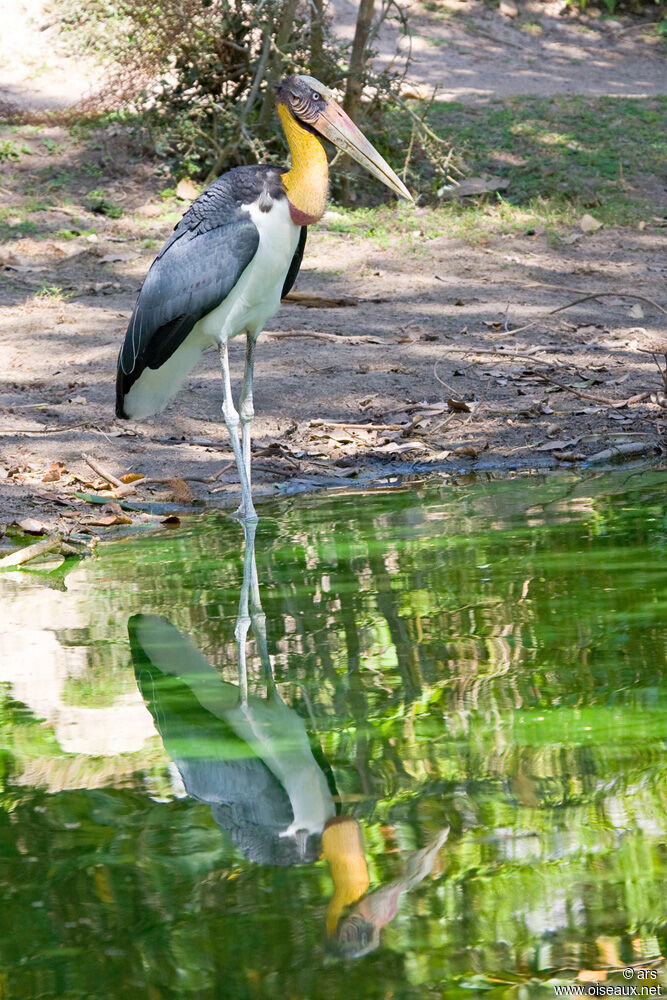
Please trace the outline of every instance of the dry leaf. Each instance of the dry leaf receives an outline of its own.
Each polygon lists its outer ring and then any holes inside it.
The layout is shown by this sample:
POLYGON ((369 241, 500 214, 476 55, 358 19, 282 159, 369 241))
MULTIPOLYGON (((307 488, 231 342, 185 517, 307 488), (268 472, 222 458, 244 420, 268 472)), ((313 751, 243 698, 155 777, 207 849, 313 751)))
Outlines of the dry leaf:
POLYGON ((191 201, 198 197, 198 190, 189 178, 183 178, 178 183, 176 189, 176 195, 180 200, 191 201))
POLYGON ((586 212, 579 221, 579 226, 582 232, 587 234, 595 232, 602 227, 602 223, 600 222, 591 215, 586 212))
POLYGON ((438 190, 438 197, 444 200, 449 199, 453 199, 476 195, 488 192, 492 192, 506 189, 509 185, 509 181, 497 176, 488 175, 479 177, 467 178, 456 185, 452 184, 445 185, 438 190))
POLYGON ((125 484, 130 484, 144 479, 146 475, 138 473, 129 473, 119 477, 120 481, 125 484))
POLYGON ((133 524, 132 519, 122 511, 120 514, 114 513, 95 515, 85 519, 84 523, 89 526, 96 526, 105 527, 124 524, 133 524))
POLYGON ((47 533, 47 526, 41 522, 33 518, 27 518, 17 522, 18 526, 25 532, 29 534, 41 535, 47 533))
POLYGON ((65 465, 61 462, 57 461, 52 463, 42 479, 43 482, 56 482, 60 480, 62 474, 65 469, 65 465))
POLYGON ((454 412, 461 412, 470 413, 471 409, 469 405, 464 401, 459 399, 449 398, 447 401, 448 408, 454 412))
POLYGON ((634 303, 630 308, 627 314, 630 318, 640 319, 644 317, 644 311, 639 303, 634 303))
POLYGON ((570 440, 555 440, 538 446, 533 450, 540 451, 563 451, 576 445, 582 438, 578 437, 570 440))

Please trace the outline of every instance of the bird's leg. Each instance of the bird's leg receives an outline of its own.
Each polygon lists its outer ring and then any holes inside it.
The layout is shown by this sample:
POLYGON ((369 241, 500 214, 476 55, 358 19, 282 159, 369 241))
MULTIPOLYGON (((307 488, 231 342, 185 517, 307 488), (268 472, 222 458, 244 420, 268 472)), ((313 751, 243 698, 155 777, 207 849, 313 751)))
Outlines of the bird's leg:
POLYGON ((238 513, 242 518, 257 521, 257 516, 252 501, 250 485, 244 462, 238 433, 239 415, 234 406, 231 387, 227 343, 223 342, 219 346, 223 386, 223 402, 222 411, 229 434, 240 481, 242 494, 242 501, 238 513))
POLYGON ((251 623, 251 617, 249 613, 249 594, 253 581, 253 574, 256 578, 254 551, 256 520, 245 519, 243 525, 245 543, 243 577, 239 601, 238 613, 235 628, 235 635, 238 651, 238 670, 240 701, 243 708, 247 708, 248 696, 248 689, 246 651, 247 634, 251 623))
MULTIPOLYGON (((239 404, 243 457, 249 488, 251 485, 251 426, 254 415, 253 390, 254 357, 257 337, 248 331, 246 337, 246 354, 243 380, 239 404)), ((244 516, 243 503, 237 514, 244 516)))

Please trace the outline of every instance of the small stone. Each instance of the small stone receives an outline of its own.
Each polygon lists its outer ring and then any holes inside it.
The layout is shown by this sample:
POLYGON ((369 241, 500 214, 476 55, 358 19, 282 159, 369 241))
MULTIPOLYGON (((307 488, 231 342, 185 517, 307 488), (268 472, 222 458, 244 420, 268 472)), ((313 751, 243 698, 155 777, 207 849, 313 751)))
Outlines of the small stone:
POLYGON ((595 232, 602 227, 602 223, 586 212, 579 221, 579 226, 582 232, 587 234, 595 232))

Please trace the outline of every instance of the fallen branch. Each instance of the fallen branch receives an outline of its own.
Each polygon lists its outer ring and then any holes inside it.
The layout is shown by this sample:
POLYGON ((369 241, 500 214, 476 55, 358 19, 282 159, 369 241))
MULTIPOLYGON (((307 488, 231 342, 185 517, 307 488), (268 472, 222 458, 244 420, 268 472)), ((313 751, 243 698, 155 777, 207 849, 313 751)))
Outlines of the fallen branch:
POLYGON ((636 455, 642 455, 651 450, 656 446, 655 442, 627 442, 601 451, 588 458, 587 465, 593 465, 602 464, 609 461, 613 461, 619 458, 636 455))
POLYGON ((1 559, 0 560, 0 569, 3 569, 20 566, 44 554, 60 548, 62 543, 62 537, 58 534, 53 534, 31 545, 25 547, 1 559))

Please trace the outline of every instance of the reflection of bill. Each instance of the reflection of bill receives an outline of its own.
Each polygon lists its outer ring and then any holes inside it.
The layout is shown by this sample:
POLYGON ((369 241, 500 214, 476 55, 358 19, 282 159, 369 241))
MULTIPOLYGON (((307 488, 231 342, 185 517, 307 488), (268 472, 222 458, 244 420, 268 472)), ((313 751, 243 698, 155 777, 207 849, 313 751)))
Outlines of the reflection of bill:
POLYGON ((401 895, 424 879, 432 872, 439 851, 448 837, 449 827, 445 828, 424 848, 408 857, 404 876, 366 895, 369 880, 359 825, 353 818, 340 816, 328 821, 322 837, 322 856, 328 861, 334 884, 334 894, 328 907, 326 925, 327 937, 333 950, 340 956, 348 959, 361 957, 379 946, 381 929, 396 916, 401 895), (345 909, 352 904, 357 904, 345 915, 345 909))
POLYGON ((370 883, 359 824, 352 817, 336 815, 333 779, 315 758, 302 718, 284 703, 276 688, 269 658, 254 557, 254 524, 244 524, 246 543, 243 581, 236 628, 238 647, 238 685, 225 682, 188 639, 164 617, 136 614, 128 624, 132 654, 138 684, 168 753, 178 769, 187 794, 209 805, 215 821, 229 833, 246 858, 265 865, 294 865, 327 859, 335 889, 327 910, 326 935, 334 953, 346 958, 359 957, 378 947, 381 929, 396 916, 400 895, 429 875, 450 828, 444 830, 425 848, 409 856, 404 876, 366 895, 370 883), (260 654, 267 694, 263 698, 248 692, 244 643, 251 624, 260 654))

